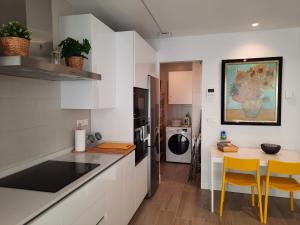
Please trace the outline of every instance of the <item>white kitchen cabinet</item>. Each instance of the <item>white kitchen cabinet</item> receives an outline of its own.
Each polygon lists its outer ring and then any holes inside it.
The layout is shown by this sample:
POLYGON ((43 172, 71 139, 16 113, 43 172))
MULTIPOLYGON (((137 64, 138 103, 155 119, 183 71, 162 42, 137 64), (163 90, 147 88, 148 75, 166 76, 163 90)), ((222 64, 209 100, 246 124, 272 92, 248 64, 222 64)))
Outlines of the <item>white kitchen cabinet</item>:
MULTIPOLYGON (((159 76, 155 67, 155 63, 149 63, 153 66, 147 66, 148 69, 143 69, 144 72, 140 73, 143 77, 141 82, 137 81, 138 71, 142 71, 141 67, 142 63, 137 63, 137 61, 142 62, 143 60, 138 60, 140 54, 137 49, 143 49, 135 47, 135 40, 139 40, 147 46, 151 48, 145 41, 141 41, 139 36, 133 31, 123 31, 119 32, 116 32, 116 98, 116 107, 111 110, 91 110, 91 131, 102 131, 102 135, 108 140, 119 140, 123 142, 127 142, 132 143, 133 141, 133 94, 134 86, 143 88, 147 88, 146 82, 148 74, 157 77, 159 76)), ((156 52, 152 49, 150 58, 154 57, 151 61, 156 62, 156 52)))
POLYGON ((171 104, 192 104, 192 78, 193 72, 191 71, 177 71, 175 72, 169 72, 168 77, 169 81, 168 82, 168 103, 171 104))
POLYGON ((133 151, 127 156, 122 160, 123 181, 122 182, 122 196, 121 200, 122 210, 122 224, 127 225, 131 219, 134 214, 136 210, 135 198, 136 194, 135 189, 135 152, 133 151))
POLYGON ((120 201, 122 197, 122 190, 123 192, 122 183, 122 171, 121 162, 118 162, 104 172, 103 176, 106 181, 107 185, 107 192, 106 196, 108 200, 106 205, 107 207, 107 215, 106 220, 107 218, 107 224, 122 225, 122 220, 121 216, 122 210, 122 206, 120 201))
POLYGON ((61 107, 67 109, 95 109, 99 108, 99 90, 100 86, 98 81, 62 81, 61 84, 61 107))
POLYGON ((104 173, 103 179, 105 179, 107 184, 107 192, 106 196, 108 200, 107 204, 107 212, 106 223, 116 225, 127 225, 136 211, 135 201, 134 200, 136 195, 135 184, 135 151, 133 151, 106 171, 104 173))
POLYGON ((135 196, 136 209, 138 208, 144 199, 147 193, 147 181, 148 183, 147 176, 147 157, 145 157, 135 168, 135 183, 136 187, 135 196))
POLYGON ((68 37, 71 37, 80 41, 85 38, 89 40, 91 45, 91 50, 87 60, 85 60, 84 66, 84 70, 93 72, 100 73, 102 77, 101 81, 65 81, 61 82, 61 107, 67 109, 103 109, 115 107, 116 88, 115 67, 115 32, 91 14, 78 15, 64 16, 60 18, 60 39, 62 40, 68 37))
POLYGON ((147 89, 148 87, 147 88, 148 75, 153 75, 155 76, 157 74, 156 69, 156 62, 157 58, 156 51, 141 37, 138 33, 134 32, 134 55, 135 63, 134 82, 134 86, 137 87, 147 89))

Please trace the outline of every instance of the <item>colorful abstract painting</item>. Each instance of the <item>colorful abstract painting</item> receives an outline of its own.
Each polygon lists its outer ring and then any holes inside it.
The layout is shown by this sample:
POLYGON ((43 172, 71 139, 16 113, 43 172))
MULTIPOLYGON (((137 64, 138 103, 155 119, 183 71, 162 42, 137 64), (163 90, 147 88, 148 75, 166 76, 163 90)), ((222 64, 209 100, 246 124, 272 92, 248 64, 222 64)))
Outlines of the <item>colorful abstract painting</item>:
POLYGON ((281 125, 281 87, 282 65, 282 57, 274 57, 272 58, 240 59, 234 60, 223 60, 222 63, 222 114, 221 118, 222 124, 260 125, 281 125))

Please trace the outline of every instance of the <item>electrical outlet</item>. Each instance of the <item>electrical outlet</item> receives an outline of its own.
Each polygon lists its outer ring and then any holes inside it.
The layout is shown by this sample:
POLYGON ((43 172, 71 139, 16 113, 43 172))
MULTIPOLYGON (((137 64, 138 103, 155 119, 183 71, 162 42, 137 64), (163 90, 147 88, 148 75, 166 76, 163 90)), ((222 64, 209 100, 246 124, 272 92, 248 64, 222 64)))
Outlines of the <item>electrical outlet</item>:
POLYGON ((77 120, 77 124, 76 122, 77 128, 80 127, 88 126, 89 124, 88 119, 85 119, 81 120, 77 120))

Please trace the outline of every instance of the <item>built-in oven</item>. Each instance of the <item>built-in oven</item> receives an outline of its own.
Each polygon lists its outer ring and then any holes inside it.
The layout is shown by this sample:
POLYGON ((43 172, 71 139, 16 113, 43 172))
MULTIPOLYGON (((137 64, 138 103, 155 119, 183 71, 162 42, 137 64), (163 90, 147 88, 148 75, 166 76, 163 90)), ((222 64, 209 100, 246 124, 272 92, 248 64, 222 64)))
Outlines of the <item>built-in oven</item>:
POLYGON ((135 156, 135 163, 136 165, 144 159, 148 154, 148 148, 149 130, 149 126, 150 125, 146 124, 145 125, 138 127, 134 129, 134 144, 136 145, 135 156))
POLYGON ((148 107, 148 89, 136 88, 135 86, 134 91, 134 144, 136 145, 135 156, 135 161, 136 165, 144 159, 148 154, 148 150, 149 128, 148 107))

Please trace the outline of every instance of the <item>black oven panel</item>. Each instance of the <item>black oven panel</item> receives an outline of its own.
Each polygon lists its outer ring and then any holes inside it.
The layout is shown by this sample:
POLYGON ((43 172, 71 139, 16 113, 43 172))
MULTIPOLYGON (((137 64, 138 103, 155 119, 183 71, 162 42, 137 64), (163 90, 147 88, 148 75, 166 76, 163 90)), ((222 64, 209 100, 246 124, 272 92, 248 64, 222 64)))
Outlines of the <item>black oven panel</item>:
POLYGON ((135 156, 135 161, 136 165, 146 157, 148 153, 148 148, 149 128, 148 107, 148 95, 149 93, 147 89, 137 88, 135 86, 134 91, 134 144, 136 145, 135 156))
POLYGON ((143 117, 148 118, 148 90, 146 89, 138 88, 134 87, 134 118, 138 118, 143 117))

